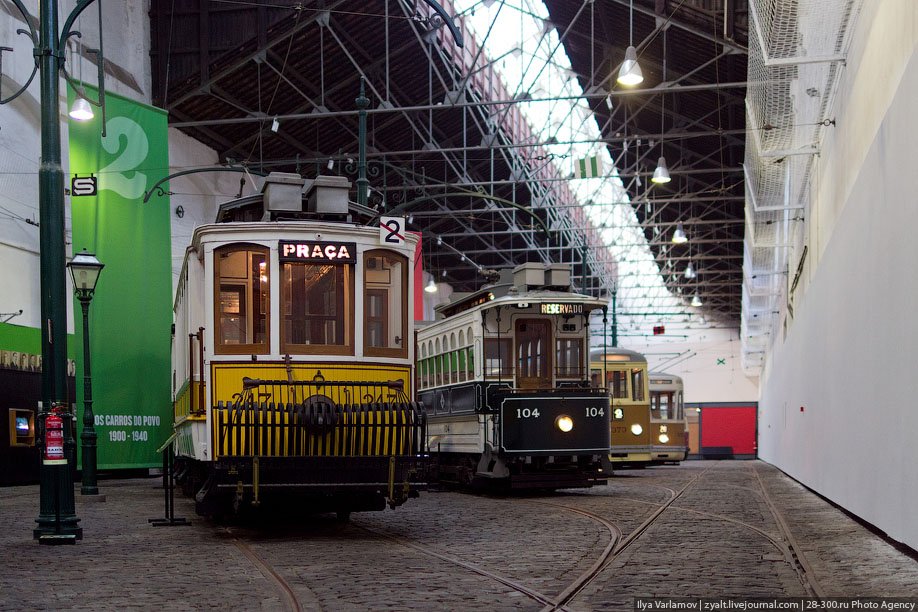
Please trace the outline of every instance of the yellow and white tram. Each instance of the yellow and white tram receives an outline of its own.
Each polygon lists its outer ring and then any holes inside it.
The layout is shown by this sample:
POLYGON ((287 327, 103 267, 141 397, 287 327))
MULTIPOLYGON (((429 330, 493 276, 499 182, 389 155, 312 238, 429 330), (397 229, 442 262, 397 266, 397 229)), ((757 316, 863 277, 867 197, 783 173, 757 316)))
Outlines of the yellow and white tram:
POLYGON ((594 387, 601 387, 603 379, 610 395, 612 416, 611 423, 611 446, 608 458, 614 466, 625 465, 639 467, 648 465, 652 462, 651 422, 646 358, 640 353, 619 347, 593 348, 590 353, 591 380, 594 387))
POLYGON ((649 372, 649 379, 652 449, 651 458, 654 463, 677 463, 686 459, 688 452, 688 424, 684 408, 683 389, 683 382, 680 376, 659 372, 649 372))
POLYGON ((414 331, 408 305, 412 303, 416 235, 406 234, 394 244, 381 244, 380 230, 349 222, 346 179, 321 176, 307 183, 297 175, 269 175, 262 193, 223 204, 216 223, 197 227, 187 250, 174 304, 173 377, 177 470, 185 491, 195 493, 201 513, 223 513, 226 507, 296 497, 304 511, 332 511, 347 516, 351 511, 378 510, 401 504, 424 484, 425 412, 413 398, 414 331))
POLYGON ((588 375, 589 313, 606 306, 606 301, 570 292, 570 267, 563 265, 544 266, 532 263, 520 266, 493 285, 437 308, 440 319, 418 329, 419 396, 429 411, 429 449, 436 458, 440 480, 511 489, 581 487, 604 482, 608 475, 600 465, 609 448, 609 399, 605 389, 591 389, 588 375))

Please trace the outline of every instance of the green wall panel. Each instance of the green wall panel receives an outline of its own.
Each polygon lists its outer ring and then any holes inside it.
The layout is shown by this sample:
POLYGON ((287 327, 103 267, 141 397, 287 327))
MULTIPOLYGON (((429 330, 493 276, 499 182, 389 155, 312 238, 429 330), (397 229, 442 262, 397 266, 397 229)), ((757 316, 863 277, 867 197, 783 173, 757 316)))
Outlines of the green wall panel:
MULTIPOLYGON (((0 323, 0 350, 14 351, 37 355, 41 355, 41 338, 40 329, 21 326, 8 323, 0 323)), ((68 335, 68 351, 67 355, 69 359, 73 359, 76 353, 75 348, 72 342, 72 335, 68 335)))
MULTIPOLYGON (((101 112, 94 106, 95 118, 86 123, 69 120, 70 175, 98 177, 98 196, 71 196, 74 254, 85 248, 94 253, 104 265, 90 309, 90 324, 93 409, 98 437, 98 469, 160 467, 162 458, 154 452, 171 434, 170 359, 170 340, 172 292, 169 202, 167 196, 153 196, 148 203, 142 203, 144 191, 168 172, 167 119, 164 111, 111 94, 106 94, 106 137, 101 137, 101 112)), ((78 429, 82 428, 82 313, 80 303, 74 299, 75 338, 77 361, 78 429)), ((87 96, 97 100, 97 91, 87 87, 87 96)))

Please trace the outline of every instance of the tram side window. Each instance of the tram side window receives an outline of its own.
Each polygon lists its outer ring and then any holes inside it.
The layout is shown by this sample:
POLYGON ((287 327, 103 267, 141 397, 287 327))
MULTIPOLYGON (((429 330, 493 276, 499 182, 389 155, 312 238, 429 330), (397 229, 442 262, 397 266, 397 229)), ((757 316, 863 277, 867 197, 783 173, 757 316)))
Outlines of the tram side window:
POLYGON ((458 380, 463 383, 467 378, 467 356, 468 350, 465 348, 463 348, 458 351, 458 380))
POLYGON ((583 344, 581 338, 560 338, 557 340, 556 357, 557 370, 556 376, 563 378, 583 378, 583 344))
POLYGON ((644 388, 644 383, 645 371, 641 368, 633 368, 631 371, 631 381, 633 393, 633 401, 642 401, 645 399, 644 388))
POLYGON ((268 249, 259 247, 235 245, 216 250, 214 254, 214 267, 216 294, 215 311, 215 351, 220 354, 262 354, 268 352, 269 308, 269 290, 268 249))
POLYGON ((499 376, 506 377, 512 376, 512 368, 511 345, 510 339, 503 339, 485 339, 484 344, 484 364, 485 376, 495 378, 499 376))
POLYGON ((281 329, 282 351, 296 354, 313 353, 328 354, 353 354, 353 265, 312 264, 301 262, 284 262, 282 266, 281 329))
POLYGON ((407 357, 407 345, 405 341, 407 289, 407 259, 397 254, 385 251, 374 250, 364 254, 365 299, 364 305, 365 323, 364 332, 365 354, 373 356, 407 357))

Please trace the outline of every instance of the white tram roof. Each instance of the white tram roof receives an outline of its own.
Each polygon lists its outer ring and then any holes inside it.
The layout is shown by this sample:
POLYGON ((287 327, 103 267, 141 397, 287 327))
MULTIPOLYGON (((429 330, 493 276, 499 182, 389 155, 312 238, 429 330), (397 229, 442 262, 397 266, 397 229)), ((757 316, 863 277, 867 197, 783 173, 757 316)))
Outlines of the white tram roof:
POLYGON ((653 371, 648 373, 650 384, 669 385, 682 385, 682 378, 677 375, 664 372, 653 371))
POLYGON ((605 362, 623 362, 628 361, 633 362, 646 363, 646 357, 639 352, 621 347, 607 347, 605 348, 601 347, 592 347, 590 351, 590 358, 591 362, 603 361, 605 355, 605 362))

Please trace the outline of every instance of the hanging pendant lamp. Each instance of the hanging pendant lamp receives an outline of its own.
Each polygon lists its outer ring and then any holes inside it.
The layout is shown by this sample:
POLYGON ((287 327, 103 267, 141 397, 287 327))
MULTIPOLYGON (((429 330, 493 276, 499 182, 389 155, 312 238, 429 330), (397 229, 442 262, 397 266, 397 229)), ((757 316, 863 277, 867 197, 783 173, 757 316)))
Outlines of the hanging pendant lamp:
POLYGON ((627 86, 634 86, 643 82, 643 74, 637 59, 636 48, 630 44, 626 49, 624 61, 621 65, 617 79, 618 83, 627 86))
POLYGON ((670 182, 671 178, 667 167, 665 157, 659 157, 657 166, 650 181, 656 184, 662 184, 670 182))
POLYGON ((687 243, 688 239, 686 234, 681 223, 678 223, 676 229, 673 234, 672 240, 671 240, 673 244, 682 244, 687 243))
POLYGON ((91 106, 87 100, 78 96, 74 101, 68 116, 74 120, 83 121, 93 120, 94 116, 91 106))
POLYGON ((433 278, 430 278, 427 284, 424 289, 426 293, 437 293, 438 289, 437 285, 433 278))

